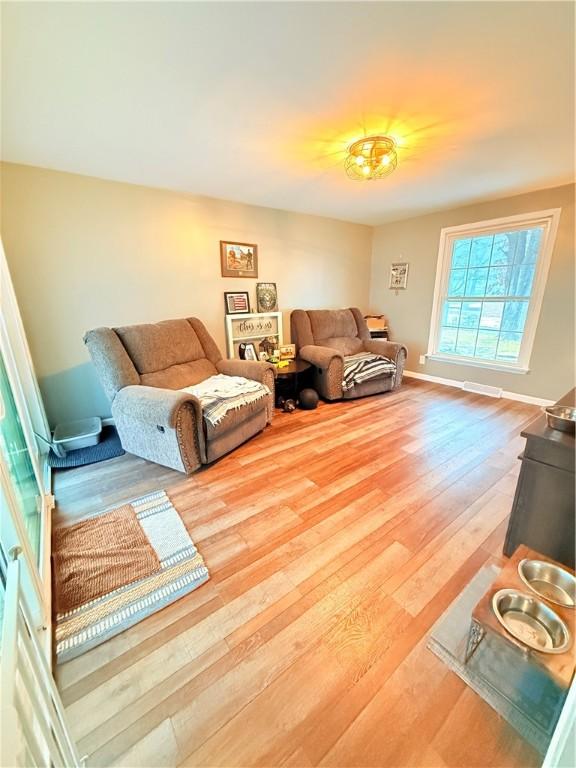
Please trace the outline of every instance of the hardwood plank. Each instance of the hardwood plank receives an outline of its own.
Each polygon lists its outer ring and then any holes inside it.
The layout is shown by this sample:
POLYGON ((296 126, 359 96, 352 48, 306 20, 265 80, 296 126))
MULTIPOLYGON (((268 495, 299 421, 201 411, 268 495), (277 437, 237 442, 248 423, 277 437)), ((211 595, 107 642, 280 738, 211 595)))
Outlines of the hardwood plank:
POLYGON ((211 579, 202 588, 57 670, 58 681, 82 752, 89 753, 88 765, 309 766, 410 766, 537 765, 535 753, 424 646, 433 623, 485 562, 501 561, 501 547, 517 478, 522 427, 537 414, 537 408, 409 379, 399 391, 356 401, 321 404, 316 411, 277 414, 273 426, 218 462, 188 477, 128 455, 97 465, 56 474, 54 525, 64 525, 159 488, 166 488, 211 570, 211 579))

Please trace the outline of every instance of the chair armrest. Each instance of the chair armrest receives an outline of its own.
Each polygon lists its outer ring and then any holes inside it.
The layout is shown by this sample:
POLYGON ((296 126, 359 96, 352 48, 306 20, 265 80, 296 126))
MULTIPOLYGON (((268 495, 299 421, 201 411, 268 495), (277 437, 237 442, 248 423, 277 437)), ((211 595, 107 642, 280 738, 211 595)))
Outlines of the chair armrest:
POLYGON ((405 355, 408 353, 405 346, 401 344, 383 339, 372 339, 364 341, 364 351, 384 356, 395 362, 396 362, 399 354, 403 350, 405 355))
POLYGON ((239 376, 266 384, 271 375, 273 381, 275 373, 275 366, 270 363, 264 362, 234 359, 222 359, 216 365, 218 372, 226 375, 235 376, 239 376))
POLYGON ((275 381, 276 369, 273 364, 261 361, 253 361, 233 359, 221 359, 216 365, 218 371, 223 374, 233 376, 238 376, 257 381, 266 386, 269 390, 271 394, 267 404, 267 422, 271 424, 274 412, 275 394, 275 381))
POLYGON ((364 348, 366 352, 377 354, 387 357, 395 363, 396 367, 392 389, 395 390, 399 388, 401 384, 405 362, 407 358, 407 348, 401 344, 382 339, 364 340, 364 348))
POLYGON ((161 426, 173 428, 176 424, 178 412, 183 405, 189 403, 197 416, 201 418, 202 412, 200 401, 192 394, 176 390, 140 385, 130 385, 119 391, 114 401, 114 408, 115 414, 122 415, 161 426))
POLYGON ((332 361, 332 360, 337 359, 343 361, 343 355, 335 349, 328 347, 313 345, 307 345, 299 349, 299 357, 308 362, 322 369, 327 369, 332 361))
POLYGON ((202 463, 206 463, 206 450, 203 428, 202 410, 200 402, 195 396, 181 391, 140 385, 130 385, 120 390, 113 401, 112 412, 123 448, 128 452, 165 466, 188 473, 195 471, 202 463))
POLYGON ((328 400, 334 400, 342 398, 342 389, 344 358, 340 352, 332 348, 316 345, 305 345, 299 349, 299 357, 315 366, 314 380, 316 389, 321 396, 328 400))

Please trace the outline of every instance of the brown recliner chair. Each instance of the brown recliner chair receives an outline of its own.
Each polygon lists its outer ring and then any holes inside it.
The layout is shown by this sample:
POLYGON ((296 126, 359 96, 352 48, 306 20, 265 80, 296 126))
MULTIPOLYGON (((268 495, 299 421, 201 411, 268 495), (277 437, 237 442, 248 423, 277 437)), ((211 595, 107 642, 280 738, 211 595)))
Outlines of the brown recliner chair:
POLYGON ((335 310, 294 310, 291 315, 291 332, 292 342, 296 345, 298 356, 314 366, 315 387, 320 395, 327 400, 348 399, 394 390, 400 387, 407 351, 403 345, 385 340, 371 338, 365 319, 358 308, 335 310), (384 356, 395 362, 395 371, 357 384, 348 391, 344 391, 342 385, 345 356, 368 352, 384 356))
POLYGON ((202 322, 194 317, 116 328, 99 328, 88 332, 84 338, 102 384, 112 403, 112 414, 124 449, 138 456, 182 472, 191 473, 203 464, 214 461, 262 430, 272 419, 274 404, 274 365, 262 362, 224 359, 202 322), (265 384, 272 394, 228 412, 215 427, 204 419, 199 399, 192 394, 178 390, 195 385, 216 374, 245 377, 265 384))

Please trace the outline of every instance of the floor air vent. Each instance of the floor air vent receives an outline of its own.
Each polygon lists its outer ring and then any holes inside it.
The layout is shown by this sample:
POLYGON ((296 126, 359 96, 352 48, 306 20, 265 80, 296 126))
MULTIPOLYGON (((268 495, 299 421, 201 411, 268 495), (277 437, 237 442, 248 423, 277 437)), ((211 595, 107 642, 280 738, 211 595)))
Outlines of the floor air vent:
POLYGON ((501 398, 503 391, 501 388, 491 386, 469 381, 462 382, 462 389, 466 391, 484 395, 496 398, 501 398))

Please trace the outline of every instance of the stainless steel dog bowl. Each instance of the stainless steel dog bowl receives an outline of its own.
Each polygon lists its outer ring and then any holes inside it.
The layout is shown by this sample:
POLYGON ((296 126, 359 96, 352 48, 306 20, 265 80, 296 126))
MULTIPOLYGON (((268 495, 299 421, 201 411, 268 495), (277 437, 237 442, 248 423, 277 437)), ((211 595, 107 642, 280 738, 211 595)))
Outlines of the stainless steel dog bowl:
POLYGON ((544 410, 548 426, 553 429, 573 434, 575 433, 576 419, 576 408, 565 406, 556 405, 547 407, 544 410))
POLYGON ((523 582, 531 589, 542 597, 556 604, 567 607, 574 607, 576 603, 576 578, 570 573, 556 565, 542 561, 529 559, 523 559, 518 566, 518 573, 523 582))
POLYGON ((507 631, 522 643, 530 648, 541 652, 555 654, 563 653, 570 645, 571 640, 569 631, 566 625, 554 611, 536 598, 512 589, 501 589, 493 596, 492 607, 498 620, 507 631))

